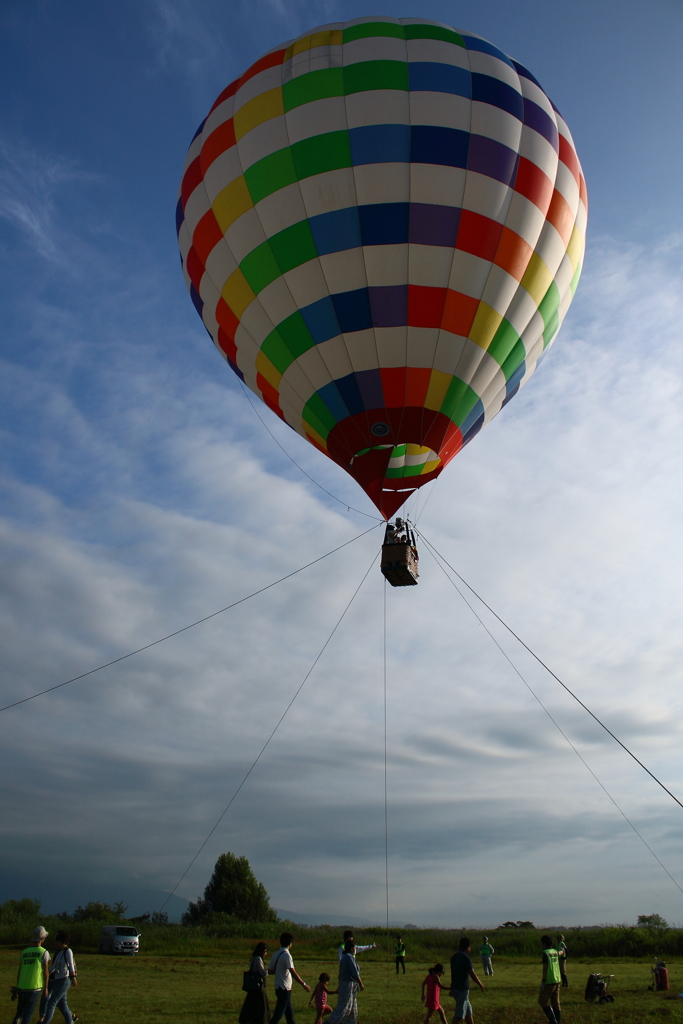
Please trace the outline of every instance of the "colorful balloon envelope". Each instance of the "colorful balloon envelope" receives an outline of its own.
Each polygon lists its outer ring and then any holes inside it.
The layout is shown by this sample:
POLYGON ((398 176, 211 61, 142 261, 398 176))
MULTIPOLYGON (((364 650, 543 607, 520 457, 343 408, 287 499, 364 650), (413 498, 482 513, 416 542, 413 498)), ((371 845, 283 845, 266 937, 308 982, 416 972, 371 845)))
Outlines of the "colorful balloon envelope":
POLYGON ((192 299, 215 345, 241 380, 291 427, 351 474, 387 518, 417 489, 434 478, 527 381, 556 334, 577 287, 585 245, 586 188, 572 138, 563 119, 532 74, 485 39, 429 20, 372 17, 321 27, 266 54, 220 94, 189 147, 176 211, 183 270, 192 299))

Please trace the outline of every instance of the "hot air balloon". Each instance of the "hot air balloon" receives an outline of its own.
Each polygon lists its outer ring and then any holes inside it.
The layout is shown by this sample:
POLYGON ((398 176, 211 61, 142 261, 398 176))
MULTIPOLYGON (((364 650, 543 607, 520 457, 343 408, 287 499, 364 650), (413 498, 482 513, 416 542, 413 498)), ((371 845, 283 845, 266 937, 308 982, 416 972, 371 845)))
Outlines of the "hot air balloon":
POLYGON ((532 373, 556 335, 578 284, 585 244, 586 188, 573 142, 565 122, 531 72, 481 37, 424 19, 375 17, 322 26, 265 54, 219 95, 189 147, 176 212, 183 271, 191 297, 216 347, 247 387, 296 431, 347 471, 388 519, 418 487, 436 478, 462 447, 511 400, 532 373))

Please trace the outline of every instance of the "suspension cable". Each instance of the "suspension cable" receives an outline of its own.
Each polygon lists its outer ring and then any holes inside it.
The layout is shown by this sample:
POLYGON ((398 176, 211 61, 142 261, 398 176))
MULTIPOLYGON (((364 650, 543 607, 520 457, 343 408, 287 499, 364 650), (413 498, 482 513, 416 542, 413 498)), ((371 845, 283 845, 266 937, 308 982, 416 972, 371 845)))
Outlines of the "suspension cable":
POLYGON ((126 654, 62 682, 0 708, 0 712, 8 710, 87 677, 147 650, 219 615, 274 587, 358 540, 369 533, 383 523, 382 521, 373 527, 290 573, 242 598, 179 629, 126 654))
POLYGON ((225 816, 256 766, 318 663, 368 576, 377 558, 375 553, 370 564, 327 638, 296 691, 254 760, 216 821, 185 870, 178 880, 159 910, 160 913, 174 894, 196 861, 225 816))
POLYGON ((440 552, 427 540, 423 532, 419 535, 433 554, 434 552, 454 574, 496 619, 518 642, 560 685, 594 720, 653 780, 663 790, 683 809, 683 804, 664 784, 598 717, 521 638, 494 610, 454 568, 440 552))
POLYGON ((328 490, 306 471, 291 455, 280 442, 272 431, 254 403, 249 391, 240 379, 239 382, 246 397, 254 412, 268 433, 283 453, 294 465, 305 476, 314 484, 328 495, 351 511, 376 520, 381 524, 385 521, 379 517, 357 509, 351 506, 328 490))
POLYGON ((384 728, 384 828, 385 850, 385 891, 388 969, 387 967, 387 983, 389 983, 390 973, 389 902, 389 877, 388 854, 388 803, 387 780, 387 581, 384 577, 383 596, 383 710, 384 718, 383 722, 384 728))
POLYGON ((444 567, 430 549, 429 553, 454 588, 516 674, 540 706, 550 720, 574 752, 614 806, 659 865, 683 895, 683 889, 618 803, 605 786, 552 714, 508 655, 497 639, 480 616, 472 604, 450 576, 444 567))

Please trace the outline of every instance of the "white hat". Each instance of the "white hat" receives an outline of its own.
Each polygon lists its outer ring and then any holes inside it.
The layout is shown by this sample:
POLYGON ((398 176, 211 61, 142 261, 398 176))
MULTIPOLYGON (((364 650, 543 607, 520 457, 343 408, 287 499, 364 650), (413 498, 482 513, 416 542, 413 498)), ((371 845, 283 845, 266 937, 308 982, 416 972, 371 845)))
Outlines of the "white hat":
POLYGON ((35 927, 31 935, 31 940, 35 942, 43 941, 49 934, 45 928, 42 925, 35 927))

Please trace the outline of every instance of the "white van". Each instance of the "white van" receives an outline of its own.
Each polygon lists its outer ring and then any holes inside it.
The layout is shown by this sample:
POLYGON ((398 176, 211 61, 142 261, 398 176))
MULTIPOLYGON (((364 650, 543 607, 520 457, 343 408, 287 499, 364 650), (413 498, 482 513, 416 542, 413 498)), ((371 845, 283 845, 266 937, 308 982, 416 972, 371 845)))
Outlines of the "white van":
POLYGON ((124 954, 135 955, 139 950, 139 943, 140 935, 134 926, 111 925, 101 927, 98 952, 102 954, 124 954))

